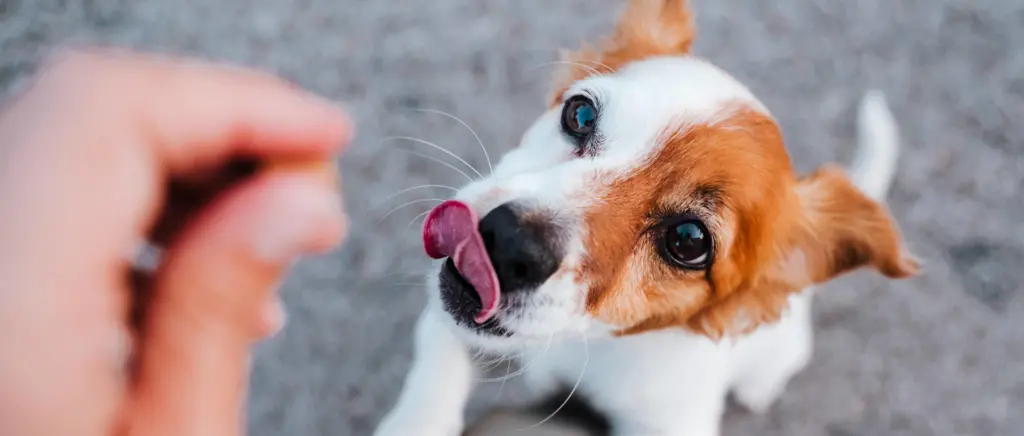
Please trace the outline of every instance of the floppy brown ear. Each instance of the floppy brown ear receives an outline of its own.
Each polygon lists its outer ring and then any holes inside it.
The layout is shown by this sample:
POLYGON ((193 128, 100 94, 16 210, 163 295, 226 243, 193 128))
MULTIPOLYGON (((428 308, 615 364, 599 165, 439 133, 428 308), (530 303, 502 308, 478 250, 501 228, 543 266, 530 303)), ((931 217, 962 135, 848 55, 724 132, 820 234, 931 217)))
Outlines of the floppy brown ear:
POLYGON ((721 286, 731 282, 726 277, 737 277, 732 289, 719 289, 719 296, 691 317, 687 322, 689 329, 715 339, 747 333, 760 325, 777 321, 786 307, 788 296, 809 286, 825 282, 845 273, 864 267, 872 267, 888 278, 904 278, 919 273, 919 264, 906 249, 896 224, 884 206, 862 193, 838 166, 826 166, 796 182, 793 210, 766 225, 778 233, 774 248, 775 253, 769 264, 759 266, 759 272, 739 272, 730 270, 734 265, 721 265, 716 280, 721 286))
POLYGON ((550 104, 557 104, 562 92, 573 82, 595 74, 610 73, 630 62, 655 56, 684 54, 689 52, 695 33, 695 26, 690 8, 687 0, 630 0, 611 37, 604 40, 595 46, 585 45, 575 52, 563 52, 561 60, 564 64, 555 79, 550 104))
POLYGON ((805 286, 824 282, 850 271, 863 267, 872 267, 886 277, 897 279, 916 275, 920 268, 918 261, 907 250, 897 225, 885 206, 867 196, 853 184, 841 168, 827 165, 797 182, 797 195, 802 208, 802 223, 793 239, 790 254, 780 268, 783 281, 792 285, 805 286))

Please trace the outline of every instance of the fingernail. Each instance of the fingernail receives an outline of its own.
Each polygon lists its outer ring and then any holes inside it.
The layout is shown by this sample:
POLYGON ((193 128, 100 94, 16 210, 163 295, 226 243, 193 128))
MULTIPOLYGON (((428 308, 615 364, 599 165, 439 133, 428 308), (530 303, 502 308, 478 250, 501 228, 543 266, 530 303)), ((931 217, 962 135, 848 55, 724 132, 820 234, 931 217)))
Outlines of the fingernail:
POLYGON ((256 255, 264 260, 275 263, 289 263, 307 252, 323 250, 325 245, 333 246, 340 228, 342 215, 340 201, 332 191, 310 183, 303 183, 302 186, 290 186, 286 194, 288 201, 275 210, 268 211, 257 231, 254 250, 256 255))

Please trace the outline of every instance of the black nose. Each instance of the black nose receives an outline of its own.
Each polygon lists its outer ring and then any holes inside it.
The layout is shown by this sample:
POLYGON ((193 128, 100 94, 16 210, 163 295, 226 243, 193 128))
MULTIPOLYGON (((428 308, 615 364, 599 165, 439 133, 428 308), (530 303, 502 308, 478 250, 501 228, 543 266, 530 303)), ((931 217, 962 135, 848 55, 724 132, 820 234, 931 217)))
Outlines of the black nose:
POLYGON ((523 219, 523 215, 517 212, 517 205, 506 203, 489 212, 479 223, 479 230, 496 273, 503 293, 534 289, 543 283, 558 269, 561 259, 559 239, 554 226, 548 219, 540 218, 535 214, 528 219, 523 219))

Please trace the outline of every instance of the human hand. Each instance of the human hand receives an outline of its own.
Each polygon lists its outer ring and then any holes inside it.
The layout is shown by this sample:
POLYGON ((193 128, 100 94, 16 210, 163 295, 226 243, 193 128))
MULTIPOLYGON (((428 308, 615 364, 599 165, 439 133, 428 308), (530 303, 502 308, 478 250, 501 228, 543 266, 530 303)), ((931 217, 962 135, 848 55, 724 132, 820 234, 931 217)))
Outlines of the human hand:
POLYGON ((0 114, 0 332, 0 435, 241 435, 244 427, 243 411, 251 344, 284 322, 273 289, 299 255, 327 250, 343 238, 344 220, 336 185, 320 174, 302 170, 262 171, 216 194, 177 228, 161 225, 174 206, 166 191, 171 181, 184 185, 209 178, 231 158, 242 156, 264 161, 329 161, 349 140, 351 127, 335 106, 304 93, 278 79, 255 72, 188 61, 106 51, 66 55, 42 70, 35 83, 0 114), (147 282, 151 296, 141 330, 133 331, 128 320, 133 297, 129 261, 133 248, 148 237, 166 246, 161 265, 147 282), (137 336, 133 375, 124 368, 125 337, 137 336), (155 235, 154 227, 175 228, 155 235))

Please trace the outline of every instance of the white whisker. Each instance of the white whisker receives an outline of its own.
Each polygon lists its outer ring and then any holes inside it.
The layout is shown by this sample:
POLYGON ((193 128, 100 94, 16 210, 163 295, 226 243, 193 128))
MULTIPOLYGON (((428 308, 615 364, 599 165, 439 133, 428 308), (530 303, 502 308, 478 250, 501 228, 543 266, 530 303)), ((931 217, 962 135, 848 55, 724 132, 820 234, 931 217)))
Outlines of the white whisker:
POLYGON ((489 168, 490 173, 493 174, 493 167, 487 150, 477 133, 465 122, 459 118, 449 113, 434 109, 414 109, 423 112, 435 113, 441 115, 446 116, 458 122, 468 130, 473 135, 483 152, 489 168))
POLYGON ((509 357, 509 353, 504 352, 500 355, 488 360, 480 360, 488 353, 484 350, 478 350, 471 359, 482 371, 489 371, 499 365, 509 357))
POLYGON ((450 190, 454 192, 458 192, 458 189, 447 185, 431 184, 424 184, 421 185, 410 187, 399 191, 387 197, 376 205, 372 206, 371 205, 371 209, 375 209, 381 206, 386 203, 390 200, 404 193, 419 189, 430 188, 442 188, 450 190))
POLYGON ((477 381, 482 383, 491 382, 504 381, 521 375, 527 371, 543 357, 544 357, 549 349, 552 342, 553 342, 554 332, 549 337, 544 349, 534 358, 530 362, 511 374, 507 374, 506 376, 486 379, 477 379, 477 381))
POLYGON ((586 69, 596 75, 603 75, 603 73, 594 68, 578 62, 560 60, 558 61, 552 61, 543 63, 531 68, 526 69, 529 70, 534 69, 549 65, 561 64, 562 65, 571 65, 580 67, 586 69))
POLYGON ((539 422, 531 426, 519 430, 523 431, 536 428, 550 420, 562 410, 572 397, 578 388, 580 384, 589 363, 589 351, 586 336, 582 336, 584 348, 585 358, 580 374, 574 386, 564 401, 560 404, 558 408, 545 418, 539 422))
POLYGON ((483 365, 483 370, 489 371, 497 367, 503 362, 510 361, 513 356, 505 354, 484 364, 483 365))
POLYGON ((497 356, 490 360, 482 361, 475 360, 482 357, 487 353, 481 349, 474 357, 474 361, 479 365, 489 365, 493 364, 497 362, 499 363, 503 361, 507 357, 507 353, 503 353, 497 356))
POLYGON ((468 181, 472 182, 474 179, 466 173, 453 165, 449 163, 439 159, 432 156, 405 149, 398 149, 400 151, 420 157, 439 163, 455 171, 465 177, 468 181))
POLYGON ((421 218, 423 218, 432 211, 428 210, 421 213, 414 217, 406 227, 404 231, 404 232, 408 232, 411 228, 414 223, 421 218))
POLYGON ((405 140, 429 146, 441 151, 456 159, 460 162, 468 167, 481 178, 485 177, 477 169, 456 154, 443 147, 440 146, 429 141, 413 137, 403 136, 393 136, 382 139, 382 141, 393 140, 405 140))
POLYGON ((508 362, 507 367, 506 373, 498 390, 495 396, 496 401, 501 395, 511 372, 512 363, 513 363, 511 358, 506 361, 508 362))
POLYGON ((615 70, 609 66, 605 64, 598 61, 590 60, 585 60, 581 59, 576 62, 585 62, 603 67, 607 70, 607 73, 613 73, 615 70))
POLYGON ((378 224, 388 217, 390 215, 396 211, 400 209, 414 204, 426 202, 431 201, 440 203, 446 201, 442 199, 432 198, 413 200, 397 206, 386 213, 381 218, 377 220, 376 224, 378 224))

